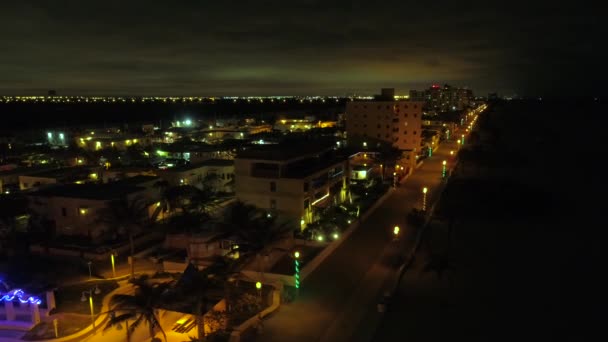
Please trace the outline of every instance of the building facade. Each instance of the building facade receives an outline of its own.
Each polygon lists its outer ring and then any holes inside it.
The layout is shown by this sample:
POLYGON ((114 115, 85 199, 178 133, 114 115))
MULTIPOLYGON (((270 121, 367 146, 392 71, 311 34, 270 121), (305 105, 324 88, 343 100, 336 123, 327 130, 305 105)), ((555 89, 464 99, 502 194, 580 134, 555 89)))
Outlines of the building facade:
POLYGON ((315 211, 320 208, 343 202, 346 198, 348 165, 348 159, 335 153, 334 147, 308 146, 284 146, 276 145, 256 150, 242 151, 235 159, 235 187, 237 199, 256 206, 291 222, 303 229, 315 220, 315 211))
POLYGON ((75 184, 59 185, 41 190, 28 194, 30 211, 57 235, 81 236, 96 241, 102 236, 104 231, 111 229, 99 220, 99 214, 103 213, 111 201, 120 200, 132 201, 141 200, 147 207, 148 214, 151 218, 155 212, 160 196, 158 191, 153 184, 158 181, 158 177, 138 176, 130 179, 104 184, 75 184))
POLYGON ((466 109, 474 105, 474 97, 471 89, 454 87, 447 84, 443 86, 437 85, 433 85, 429 88, 424 90, 410 90, 409 96, 410 100, 424 102, 424 109, 430 112, 442 112, 462 110, 466 109))
POLYGON ((370 138, 390 143, 396 148, 404 152, 405 158, 414 162, 416 153, 420 149, 422 128, 422 102, 407 100, 396 101, 383 89, 383 95, 373 100, 348 102, 346 106, 346 131, 349 139, 360 138, 364 140, 370 138))
POLYGON ((234 161, 225 159, 210 159, 196 164, 190 164, 178 167, 165 169, 156 171, 157 175, 167 182, 169 186, 190 185, 203 189, 208 189, 214 192, 233 192, 233 186, 235 175, 234 161))

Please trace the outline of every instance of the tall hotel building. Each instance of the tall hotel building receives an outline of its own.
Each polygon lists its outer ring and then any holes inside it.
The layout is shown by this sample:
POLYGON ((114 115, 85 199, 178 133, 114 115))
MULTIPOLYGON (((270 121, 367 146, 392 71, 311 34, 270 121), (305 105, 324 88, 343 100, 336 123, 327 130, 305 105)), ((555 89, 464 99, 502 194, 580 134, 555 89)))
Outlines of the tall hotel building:
POLYGON ((395 147, 404 152, 404 157, 409 161, 410 171, 415 163, 416 152, 420 150, 422 127, 422 112, 423 102, 404 100, 395 100, 393 88, 385 88, 380 95, 371 100, 348 102, 346 108, 346 129, 348 138, 360 138, 364 139, 367 137, 391 143, 395 147))

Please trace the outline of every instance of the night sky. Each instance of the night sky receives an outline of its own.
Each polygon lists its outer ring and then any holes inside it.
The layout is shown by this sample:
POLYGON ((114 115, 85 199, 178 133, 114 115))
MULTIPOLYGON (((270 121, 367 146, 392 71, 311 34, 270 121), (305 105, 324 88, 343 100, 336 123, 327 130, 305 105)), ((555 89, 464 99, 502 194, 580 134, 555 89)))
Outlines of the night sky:
POLYGON ((0 95, 42 95, 54 88, 60 94, 81 95, 339 95, 376 93, 380 87, 396 87, 398 93, 427 87, 434 82, 471 87, 479 96, 495 91, 502 95, 602 95, 603 61, 606 57, 597 47, 604 42, 600 19, 601 11, 577 0, 566 5, 546 1, 529 3, 482 1, 286 1, 155 1, 45 1, 7 0, 0 2, 0 95))

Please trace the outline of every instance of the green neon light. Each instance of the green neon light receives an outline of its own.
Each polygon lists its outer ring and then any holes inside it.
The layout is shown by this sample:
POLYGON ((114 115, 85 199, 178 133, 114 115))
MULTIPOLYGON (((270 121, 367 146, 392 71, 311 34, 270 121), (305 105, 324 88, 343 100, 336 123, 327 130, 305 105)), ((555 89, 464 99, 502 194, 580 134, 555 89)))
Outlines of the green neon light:
POLYGON ((300 265, 298 260, 296 260, 294 261, 295 267, 295 276, 294 274, 295 280, 295 288, 298 289, 300 288, 300 265))

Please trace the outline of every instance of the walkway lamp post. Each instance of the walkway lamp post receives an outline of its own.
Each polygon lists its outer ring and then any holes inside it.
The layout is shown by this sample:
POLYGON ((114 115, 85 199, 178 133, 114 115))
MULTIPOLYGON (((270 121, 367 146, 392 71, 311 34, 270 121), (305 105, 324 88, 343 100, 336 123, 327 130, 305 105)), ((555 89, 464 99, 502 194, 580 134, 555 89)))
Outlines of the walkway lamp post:
POLYGON ((300 283, 300 263, 299 261, 300 253, 301 252, 297 251, 294 254, 294 274, 295 282, 294 282, 296 293, 296 297, 299 293, 300 283))
POLYGON ((259 301, 261 306, 262 306, 262 283, 259 281, 257 281, 255 285, 258 292, 259 301))
POLYGON ((95 329, 95 320, 94 311, 93 298, 93 294, 100 294, 101 292, 98 286, 94 286, 96 287, 87 291, 83 291, 81 297, 81 301, 83 302, 87 301, 87 297, 88 297, 91 315, 91 317, 93 329, 95 329))
POLYGON ((89 280, 93 279, 92 278, 92 272, 91 268, 92 262, 90 261, 87 262, 89 274, 89 280))
POLYGON ((446 171, 447 161, 445 160, 443 160, 442 165, 442 178, 445 178, 446 177, 447 169, 446 171))
POLYGON ((113 251, 110 255, 112 270, 113 278, 117 277, 116 276, 115 263, 115 254, 113 251))
POLYGON ((422 207, 422 211, 426 211, 426 199, 428 190, 427 187, 423 187, 422 191, 423 195, 422 207))

